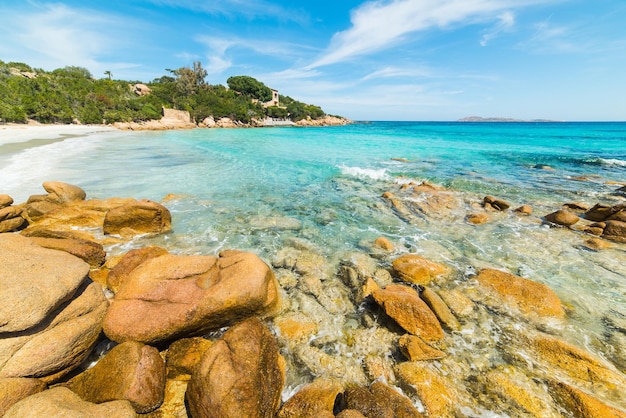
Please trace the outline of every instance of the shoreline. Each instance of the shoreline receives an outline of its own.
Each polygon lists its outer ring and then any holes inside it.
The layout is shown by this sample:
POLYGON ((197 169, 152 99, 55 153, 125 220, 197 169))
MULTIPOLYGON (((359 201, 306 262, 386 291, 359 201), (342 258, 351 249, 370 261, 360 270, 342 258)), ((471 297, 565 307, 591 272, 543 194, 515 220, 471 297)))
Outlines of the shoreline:
MULTIPOLYGON (((0 125, 0 153, 2 153, 3 147, 9 144, 26 143, 34 141, 41 141, 43 145, 73 137, 82 136, 95 133, 118 131, 115 127, 104 125, 85 125, 63 124, 8 124, 4 125, 0 125)), ((16 150, 26 148, 30 148, 30 146, 16 148, 16 150)))

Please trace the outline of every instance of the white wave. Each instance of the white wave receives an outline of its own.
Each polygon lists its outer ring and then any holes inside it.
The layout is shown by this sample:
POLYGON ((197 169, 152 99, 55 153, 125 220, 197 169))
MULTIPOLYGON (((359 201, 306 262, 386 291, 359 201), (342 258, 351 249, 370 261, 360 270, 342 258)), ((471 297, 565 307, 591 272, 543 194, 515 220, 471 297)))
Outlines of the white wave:
POLYGON ((66 167, 67 162, 77 157, 88 155, 105 136, 95 135, 88 138, 82 137, 68 139, 58 142, 26 149, 10 157, 0 168, 0 193, 8 194, 17 202, 25 201, 31 194, 46 194, 40 185, 46 181, 76 181, 77 172, 70 174, 66 167))
POLYGON ((384 180, 389 178, 389 175, 387 173, 387 169, 376 169, 357 167, 342 166, 337 167, 341 170, 342 174, 351 176, 359 178, 369 178, 375 180, 384 180))
POLYGON ((626 167, 626 161, 617 159, 609 159, 599 158, 599 161, 603 164, 607 165, 611 165, 623 167, 626 167))

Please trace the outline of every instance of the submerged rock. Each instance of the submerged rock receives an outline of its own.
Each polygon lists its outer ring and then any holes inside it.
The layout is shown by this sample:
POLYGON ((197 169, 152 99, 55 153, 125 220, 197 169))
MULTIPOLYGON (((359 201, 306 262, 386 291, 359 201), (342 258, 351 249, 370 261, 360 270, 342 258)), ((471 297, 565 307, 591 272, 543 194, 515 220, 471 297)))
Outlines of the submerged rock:
POLYGON ((528 318, 555 318, 560 319, 565 316, 565 312, 557 295, 546 285, 505 272, 498 270, 485 268, 481 270, 476 278, 480 286, 488 296, 484 302, 498 310, 503 303, 507 308, 528 318))
POLYGON ((430 346, 419 337, 407 334, 404 334, 398 341, 399 348, 403 355, 410 361, 434 360, 446 357, 446 354, 442 351, 430 346))
POLYGON ((375 382, 369 387, 356 387, 346 389, 343 396, 343 408, 360 412, 364 417, 385 417, 408 418, 421 418, 422 414, 414 407, 410 399, 400 393, 382 382, 375 382))
POLYGON ((326 416, 331 417, 335 417, 333 412, 337 396, 343 392, 343 387, 338 382, 327 379, 317 379, 300 389, 297 393, 284 403, 277 415, 277 418, 314 418, 326 416))
POLYGON ((480 389, 479 398, 488 395, 493 396, 498 405, 512 416, 529 416, 537 418, 559 418, 561 416, 553 406, 551 400, 543 388, 537 383, 527 376, 520 370, 512 366, 502 366, 490 371, 486 375, 479 377, 483 386, 480 389))
POLYGON ((626 386, 626 376, 613 369, 608 363, 580 348, 543 333, 534 333, 521 336, 516 335, 517 342, 523 344, 523 348, 527 348, 531 356, 539 363, 548 364, 580 382, 594 388, 599 388, 619 398, 623 396, 623 390, 626 386))
POLYGON ((591 417, 606 418, 626 418, 626 411, 621 411, 604 403, 592 396, 574 387, 559 381, 550 378, 547 383, 550 389, 550 392, 556 402, 575 418, 587 418, 591 417))
POLYGON ((132 340, 148 343, 156 343, 188 336, 201 335, 207 331, 217 329, 253 315, 265 313, 275 308, 279 299, 278 284, 270 268, 254 254, 236 251, 223 251, 219 257, 205 256, 180 256, 168 254, 147 260, 134 269, 122 283, 107 313, 104 323, 104 332, 110 339, 120 342, 132 340))
POLYGON ((193 374, 187 390, 187 400, 189 404, 189 411, 194 418, 214 417, 218 418, 241 417, 253 418, 258 417, 273 417, 279 409, 281 392, 284 384, 284 361, 278 352, 278 347, 274 338, 267 328, 257 319, 250 319, 232 327, 207 351, 193 374))
POLYGON ((419 362, 405 362, 397 365, 395 369, 401 387, 408 393, 416 394, 425 408, 429 416, 434 417, 450 417, 455 416, 455 411, 459 403, 458 395, 454 390, 452 385, 442 376, 419 362))

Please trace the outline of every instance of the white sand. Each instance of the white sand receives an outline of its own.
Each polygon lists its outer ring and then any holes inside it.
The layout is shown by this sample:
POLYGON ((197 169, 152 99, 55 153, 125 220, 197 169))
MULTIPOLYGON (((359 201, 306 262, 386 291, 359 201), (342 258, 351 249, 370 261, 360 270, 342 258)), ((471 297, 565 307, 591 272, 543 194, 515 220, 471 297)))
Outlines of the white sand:
POLYGON ((100 132, 106 132, 116 130, 112 127, 97 125, 78 125, 30 124, 26 125, 10 124, 5 125, 0 125, 0 145, 23 142, 40 139, 48 140, 53 139, 60 139, 70 136, 80 136, 100 132))

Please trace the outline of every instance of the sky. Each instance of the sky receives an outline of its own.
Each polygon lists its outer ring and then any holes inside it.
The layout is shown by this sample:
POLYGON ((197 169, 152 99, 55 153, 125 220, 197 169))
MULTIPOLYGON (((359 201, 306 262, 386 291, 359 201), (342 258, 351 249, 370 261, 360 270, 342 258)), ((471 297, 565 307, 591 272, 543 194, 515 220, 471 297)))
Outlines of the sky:
POLYGON ((626 0, 385 0, 367 1, 345 0, 104 0, 0 0, 0 61, 23 62, 48 71, 70 65, 88 68, 95 78, 104 78, 107 70, 114 78, 147 82, 199 60, 208 72, 207 83, 225 85, 229 76, 249 75, 297 100, 321 106, 326 112, 357 120, 387 120, 446 121, 471 116, 580 121, 626 120, 626 0))

